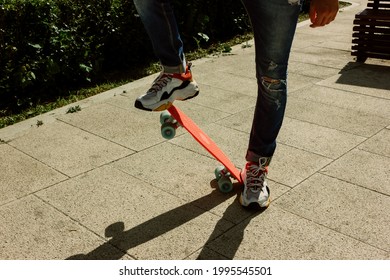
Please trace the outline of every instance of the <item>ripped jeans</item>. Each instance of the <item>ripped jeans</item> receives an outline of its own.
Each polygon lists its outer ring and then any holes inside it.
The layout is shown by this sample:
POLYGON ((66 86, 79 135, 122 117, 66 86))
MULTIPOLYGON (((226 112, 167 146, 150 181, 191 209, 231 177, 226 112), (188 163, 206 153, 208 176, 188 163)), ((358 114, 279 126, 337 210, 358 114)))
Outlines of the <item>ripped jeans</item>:
MULTIPOLYGON (((260 158, 265 157, 271 159, 276 148, 276 139, 283 121, 287 98, 287 65, 300 9, 300 0, 242 0, 250 19, 254 33, 256 58, 256 76, 258 84, 258 95, 246 158, 246 160, 258 162, 260 158)), ((152 43, 156 56, 159 58, 165 72, 183 72, 186 64, 183 49, 183 44, 177 26, 173 11, 169 0, 134 0, 135 5, 152 43)))

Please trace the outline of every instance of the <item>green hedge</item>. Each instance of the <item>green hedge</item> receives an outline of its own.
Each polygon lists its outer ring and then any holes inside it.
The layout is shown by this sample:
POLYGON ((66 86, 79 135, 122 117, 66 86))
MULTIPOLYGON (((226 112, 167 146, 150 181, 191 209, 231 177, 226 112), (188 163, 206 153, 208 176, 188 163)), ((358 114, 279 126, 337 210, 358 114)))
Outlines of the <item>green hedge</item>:
MULTIPOLYGON (((142 67, 155 60, 150 43, 131 0, 0 0, 0 110, 16 111, 30 105, 40 99, 50 99, 83 85, 101 81, 110 72, 142 67)), ((182 1, 174 1, 176 13, 187 51, 206 43, 204 33, 210 38, 209 43, 226 39, 249 29, 244 9, 239 0, 204 0, 182 1)))

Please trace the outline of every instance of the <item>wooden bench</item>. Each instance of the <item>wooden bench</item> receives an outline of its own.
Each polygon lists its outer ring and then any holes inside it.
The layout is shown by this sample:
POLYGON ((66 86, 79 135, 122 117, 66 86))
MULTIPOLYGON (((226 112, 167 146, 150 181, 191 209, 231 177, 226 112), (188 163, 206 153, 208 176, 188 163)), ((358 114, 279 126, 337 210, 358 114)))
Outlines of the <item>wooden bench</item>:
POLYGON ((353 31, 352 50, 351 54, 357 57, 357 62, 365 62, 368 57, 384 59, 390 59, 390 0, 368 0, 367 8, 359 13, 355 15, 353 31))

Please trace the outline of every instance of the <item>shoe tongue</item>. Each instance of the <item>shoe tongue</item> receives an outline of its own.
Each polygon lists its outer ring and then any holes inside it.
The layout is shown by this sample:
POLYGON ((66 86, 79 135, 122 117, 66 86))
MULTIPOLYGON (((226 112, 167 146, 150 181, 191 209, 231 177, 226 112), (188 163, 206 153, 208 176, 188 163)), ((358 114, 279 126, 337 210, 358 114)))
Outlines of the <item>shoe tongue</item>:
POLYGON ((269 165, 272 158, 273 157, 261 157, 260 159, 259 157, 259 162, 258 162, 260 166, 265 167, 267 167, 269 165))
POLYGON ((267 166, 253 162, 248 162, 246 168, 252 175, 256 177, 259 176, 264 173, 268 173, 267 166))

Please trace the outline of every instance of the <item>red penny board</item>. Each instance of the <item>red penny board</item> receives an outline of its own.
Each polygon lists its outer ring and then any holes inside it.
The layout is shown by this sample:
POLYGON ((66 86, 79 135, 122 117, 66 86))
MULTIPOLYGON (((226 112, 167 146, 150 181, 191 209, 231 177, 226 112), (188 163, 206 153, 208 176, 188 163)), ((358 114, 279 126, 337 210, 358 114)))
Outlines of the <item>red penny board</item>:
POLYGON ((238 182, 242 183, 240 172, 230 160, 215 143, 211 140, 209 136, 204 133, 191 119, 180 110, 176 107, 172 105, 168 110, 172 117, 191 134, 196 141, 200 144, 217 160, 226 167, 226 168, 231 174, 238 182))

